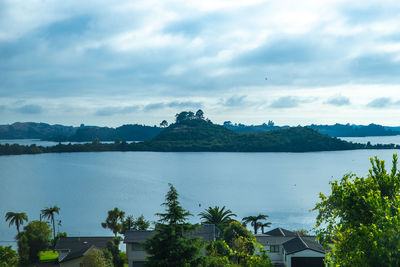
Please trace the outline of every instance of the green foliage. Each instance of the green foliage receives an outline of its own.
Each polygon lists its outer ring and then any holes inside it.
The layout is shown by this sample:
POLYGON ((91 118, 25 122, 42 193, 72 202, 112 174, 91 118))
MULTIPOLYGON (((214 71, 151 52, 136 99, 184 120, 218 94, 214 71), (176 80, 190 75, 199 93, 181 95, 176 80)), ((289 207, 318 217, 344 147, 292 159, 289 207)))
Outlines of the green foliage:
POLYGON ((39 258, 38 256, 40 251, 44 251, 49 247, 50 243, 51 235, 52 231, 49 226, 48 223, 39 221, 32 221, 24 227, 24 231, 20 232, 18 236, 18 243, 20 259, 22 264, 25 264, 38 262, 39 258))
POLYGON ((215 208, 209 207, 205 210, 206 211, 200 213, 199 215, 202 220, 202 223, 209 224, 213 224, 217 227, 222 231, 223 231, 226 226, 232 221, 232 217, 236 217, 236 214, 232 213, 233 212, 229 209, 225 210, 225 205, 221 208, 217 206, 213 207, 215 208))
POLYGON ((199 239, 187 237, 198 227, 187 222, 187 217, 191 215, 190 213, 182 208, 178 200, 178 194, 175 188, 169 183, 170 189, 166 196, 165 201, 162 205, 165 206, 166 212, 157 214, 160 218, 156 224, 153 236, 148 240, 144 244, 145 249, 150 256, 148 258, 147 266, 198 266, 203 260, 201 253, 202 243, 199 239))
POLYGON ((120 238, 118 237, 116 237, 112 240, 107 242, 106 246, 106 250, 107 250, 111 253, 112 257, 113 266, 116 267, 123 267, 124 263, 124 259, 121 257, 119 247, 120 242, 120 238))
POLYGON ((116 237, 118 233, 124 234, 124 229, 123 225, 125 213, 124 211, 120 210, 116 207, 112 210, 108 210, 108 215, 105 222, 101 223, 102 228, 108 228, 114 233, 115 237, 116 237))
POLYGON ((56 205, 52 207, 45 207, 45 208, 41 210, 41 215, 42 213, 43 218, 50 220, 53 226, 53 246, 55 246, 56 237, 55 236, 55 220, 54 218, 55 214, 59 214, 60 210, 60 208, 56 205))
POLYGON ((95 248, 91 248, 83 258, 82 262, 84 267, 111 267, 107 265, 107 262, 103 252, 100 250, 95 248))
POLYGON ((207 254, 205 266, 241 266, 268 267, 272 267, 272 264, 263 247, 257 242, 252 234, 242 225, 236 221, 232 221, 224 232, 224 236, 227 240, 214 241, 206 247, 207 254))
POLYGON ((130 230, 146 230, 150 227, 150 223, 147 219, 146 221, 143 215, 140 216, 135 220, 133 216, 131 215, 124 220, 123 225, 123 231, 125 234, 125 231, 130 230))
POLYGON ((20 233, 20 226, 23 225, 24 221, 28 222, 28 217, 26 213, 7 212, 5 216, 5 220, 8 221, 9 221, 9 227, 11 227, 11 225, 15 224, 18 234, 20 233))
POLYGON ((232 248, 234 244, 235 239, 239 237, 243 237, 250 240, 254 239, 254 237, 251 232, 246 229, 240 222, 236 221, 233 221, 229 223, 229 224, 225 229, 222 236, 224 241, 232 248))
POLYGON ((18 263, 18 254, 13 250, 11 246, 8 246, 4 247, 0 245, 0 267, 16 267, 18 263))
POLYGON ((333 241, 334 249, 329 252, 327 256, 328 261, 337 266, 400 266, 400 260, 400 174, 397 169, 397 155, 393 154, 393 166, 390 172, 385 171, 385 162, 377 158, 371 159, 372 168, 366 178, 357 176, 353 174, 347 174, 339 181, 331 182, 331 196, 326 196, 320 193, 321 202, 317 203, 314 209, 318 211, 316 227, 319 238, 326 245, 333 241))
POLYGON ((243 223, 246 224, 250 223, 254 228, 254 234, 257 234, 257 231, 260 226, 265 227, 265 226, 269 227, 270 223, 265 223, 265 224, 258 222, 261 220, 266 220, 268 217, 268 215, 258 214, 260 215, 254 216, 248 216, 243 218, 243 223))

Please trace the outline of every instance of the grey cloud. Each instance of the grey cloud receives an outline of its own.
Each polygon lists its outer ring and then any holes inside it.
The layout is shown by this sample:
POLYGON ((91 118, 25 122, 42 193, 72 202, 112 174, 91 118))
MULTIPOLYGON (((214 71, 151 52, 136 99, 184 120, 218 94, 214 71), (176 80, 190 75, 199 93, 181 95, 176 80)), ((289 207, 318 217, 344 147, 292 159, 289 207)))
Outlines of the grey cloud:
POLYGON ((316 45, 309 41, 302 39, 280 39, 267 43, 264 45, 238 56, 233 62, 240 65, 271 65, 291 63, 297 63, 308 62, 315 58, 319 49, 316 45))
POLYGON ((400 106, 400 101, 394 101, 387 97, 380 97, 382 98, 377 98, 373 100, 367 104, 367 107, 380 109, 389 107, 394 106, 400 106))
POLYGON ((43 112, 43 108, 41 106, 33 104, 28 104, 30 105, 25 105, 14 109, 16 112, 24 114, 39 114, 43 112))
POLYGON ((342 96, 335 96, 337 97, 333 97, 327 100, 325 103, 328 104, 336 106, 341 106, 350 105, 350 101, 349 98, 342 96))
POLYGON ((246 101, 246 96, 233 96, 226 99, 223 99, 218 102, 224 106, 231 107, 242 106, 247 104, 246 101))
POLYGON ((200 108, 202 107, 202 103, 201 102, 185 101, 174 101, 170 102, 162 102, 149 104, 144 107, 144 110, 153 110, 165 108, 167 107, 172 108, 200 108))
POLYGON ((393 60, 395 55, 387 53, 389 54, 369 54, 361 56, 353 60, 350 65, 350 70, 353 75, 361 76, 364 79, 369 80, 374 79, 378 79, 381 77, 386 77, 390 76, 392 81, 399 81, 400 66, 399 62, 393 60))
POLYGON ((126 114, 134 112, 140 109, 139 108, 138 106, 128 106, 126 107, 108 107, 102 108, 96 111, 95 114, 97 116, 110 116, 118 114, 126 114))
POLYGON ((316 98, 302 98, 294 96, 283 96, 285 97, 281 97, 273 101, 269 106, 269 107, 274 108, 278 108, 276 109, 283 108, 292 108, 297 107, 301 104, 305 103, 309 103, 315 101, 316 98))

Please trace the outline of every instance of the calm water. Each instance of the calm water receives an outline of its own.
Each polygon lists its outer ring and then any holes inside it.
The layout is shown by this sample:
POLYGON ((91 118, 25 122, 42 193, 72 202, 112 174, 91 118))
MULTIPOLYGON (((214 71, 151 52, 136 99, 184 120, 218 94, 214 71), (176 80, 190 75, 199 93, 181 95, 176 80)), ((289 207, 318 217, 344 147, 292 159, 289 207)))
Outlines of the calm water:
POLYGON ((400 135, 396 135, 398 136, 378 136, 358 137, 340 137, 340 139, 351 142, 356 143, 360 143, 367 144, 367 142, 370 142, 372 144, 395 144, 400 145, 400 135))
MULTIPOLYGON (((76 153, 8 156, 0 156, 0 241, 12 241, 16 231, 15 227, 9 228, 3 218, 7 211, 27 212, 30 220, 39 219, 40 210, 46 206, 58 205, 62 210, 58 219, 63 220, 59 231, 66 231, 70 236, 85 235, 108 235, 112 233, 102 228, 100 224, 105 218, 108 210, 117 207, 135 216, 143 215, 150 220, 156 220, 155 213, 163 210, 160 206, 168 189, 168 183, 172 182, 179 192, 182 205, 195 215, 207 207, 216 205, 229 207, 240 218, 260 213, 268 214, 273 227, 279 226, 291 229, 305 228, 310 229, 314 223, 315 213, 310 212, 318 198, 318 192, 329 192, 329 181, 351 171, 361 175, 366 175, 370 164, 368 158, 375 155, 390 162, 394 150, 359 150, 351 151, 304 153, 177 153, 131 152, 76 153)), ((198 222, 198 217, 194 216, 191 221, 198 222)))

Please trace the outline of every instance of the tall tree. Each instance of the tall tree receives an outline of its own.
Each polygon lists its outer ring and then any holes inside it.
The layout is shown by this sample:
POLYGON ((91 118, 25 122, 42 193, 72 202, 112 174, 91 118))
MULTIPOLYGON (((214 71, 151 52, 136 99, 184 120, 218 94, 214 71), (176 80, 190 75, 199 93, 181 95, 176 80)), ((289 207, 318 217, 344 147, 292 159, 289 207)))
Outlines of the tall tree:
POLYGON ((166 196, 165 201, 162 205, 166 208, 166 213, 156 213, 160 218, 156 224, 153 236, 145 242, 144 246, 148 254, 149 254, 147 266, 163 266, 167 267, 171 266, 197 266, 202 260, 201 250, 202 248, 202 244, 200 240, 196 238, 191 238, 187 236, 194 231, 198 227, 187 222, 187 218, 192 215, 181 206, 178 200, 178 193, 171 183, 170 185, 169 183, 170 189, 166 196))
POLYGON ((25 226, 23 232, 22 230, 18 236, 18 248, 20 259, 22 264, 33 263, 38 262, 38 253, 49 248, 52 230, 47 222, 36 221, 32 221, 25 226))
POLYGON ((18 234, 20 233, 20 226, 23 225, 24 221, 28 222, 28 217, 26 213, 22 212, 22 213, 11 212, 7 212, 5 216, 5 220, 8 221, 9 221, 9 227, 11 227, 11 225, 15 224, 18 234))
POLYGON ((256 216, 250 216, 244 217, 242 221, 246 224, 250 223, 254 228, 254 234, 257 234, 257 231, 260 226, 260 224, 258 222, 261 220, 265 220, 269 217, 266 215, 260 214, 256 216))
POLYGON ((59 214, 60 210, 60 208, 56 205, 52 207, 45 207, 45 208, 41 210, 42 215, 45 219, 49 219, 51 222, 53 226, 53 240, 57 239, 55 238, 56 234, 55 229, 55 214, 59 214))
POLYGON ((326 196, 320 192, 320 201, 314 208, 318 213, 316 226, 320 241, 326 245, 333 242, 335 250, 328 250, 327 260, 335 266, 400 266, 400 173, 397 169, 397 155, 393 154, 393 167, 390 172, 386 171, 384 161, 377 158, 370 159, 372 167, 367 177, 359 177, 354 174, 345 174, 341 180, 331 182, 331 195, 326 196))
POLYGON ((114 233, 115 237, 116 237, 118 233, 124 234, 123 233, 124 228, 123 225, 125 214, 126 213, 116 207, 112 210, 108 210, 108 215, 105 222, 101 223, 102 228, 108 228, 114 233))
POLYGON ((217 206, 213 207, 215 208, 209 207, 203 212, 199 213, 200 218, 202 219, 202 223, 213 224, 217 227, 222 231, 224 227, 232 221, 232 217, 236 217, 237 215, 233 213, 230 209, 225 210, 226 207, 224 206, 221 208, 217 206))
POLYGON ((204 120, 204 113, 200 108, 195 114, 196 119, 204 120))
POLYGON ((125 232, 128 230, 147 230, 149 227, 150 226, 150 222, 146 220, 145 219, 143 215, 139 216, 135 221, 134 216, 130 215, 124 220, 123 225, 123 232, 125 232))
POLYGON ((8 246, 4 247, 0 245, 0 267, 16 267, 18 263, 18 254, 13 250, 11 246, 8 246))

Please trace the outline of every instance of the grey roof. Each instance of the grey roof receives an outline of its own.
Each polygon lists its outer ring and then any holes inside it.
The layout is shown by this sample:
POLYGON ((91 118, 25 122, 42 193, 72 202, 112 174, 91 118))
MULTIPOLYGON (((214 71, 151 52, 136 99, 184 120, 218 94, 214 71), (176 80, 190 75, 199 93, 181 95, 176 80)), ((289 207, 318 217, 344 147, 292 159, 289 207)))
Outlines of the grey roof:
POLYGON ((60 260, 60 262, 64 262, 76 258, 81 257, 88 249, 92 247, 100 249, 106 248, 106 243, 115 237, 62 237, 57 243, 55 247, 56 250, 67 250, 69 251, 68 255, 60 260))
POLYGON ((276 228, 274 229, 269 231, 265 233, 266 235, 275 236, 293 236, 291 237, 297 236, 297 234, 291 231, 281 228, 276 228))
POLYGON ((263 234, 259 234, 255 235, 256 239, 260 242, 260 244, 264 246, 267 245, 280 245, 292 239, 293 239, 293 237, 279 236, 270 236, 263 234))
MULTIPOLYGON (((217 236, 217 228, 212 224, 202 224, 198 229, 188 236, 195 238, 200 238, 204 241, 214 241, 217 236)), ((139 243, 144 242, 148 239, 152 237, 153 233, 153 231, 147 230, 132 230, 130 231, 126 231, 125 234, 124 243, 139 243)))
POLYGON ((308 249, 318 252, 323 253, 324 255, 325 252, 322 246, 317 242, 316 242, 314 237, 307 237, 297 236, 288 241, 284 243, 283 244, 286 254, 291 254, 308 249))

